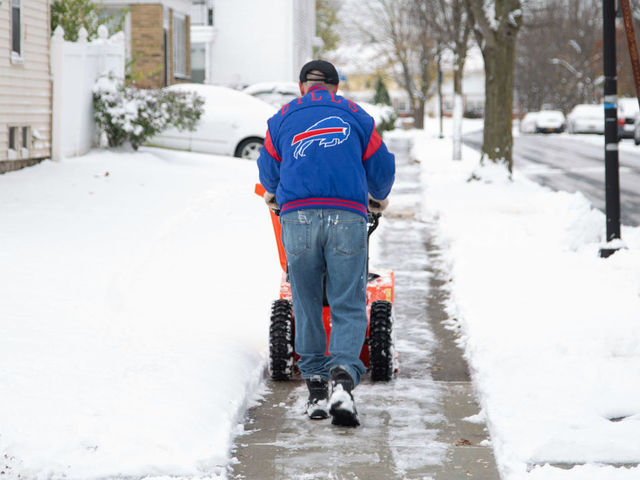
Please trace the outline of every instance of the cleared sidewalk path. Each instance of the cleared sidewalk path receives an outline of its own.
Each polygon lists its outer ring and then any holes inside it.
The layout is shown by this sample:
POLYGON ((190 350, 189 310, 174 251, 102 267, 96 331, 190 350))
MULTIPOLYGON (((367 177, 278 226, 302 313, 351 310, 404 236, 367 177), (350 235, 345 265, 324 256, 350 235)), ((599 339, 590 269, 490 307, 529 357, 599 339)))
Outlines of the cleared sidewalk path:
POLYGON ((441 324, 447 317, 444 307, 446 296, 444 275, 439 269, 439 252, 431 240, 432 225, 420 221, 421 190, 419 165, 411 162, 405 145, 390 143, 390 147, 397 156, 398 169, 390 207, 373 239, 381 260, 373 266, 393 268, 396 274, 395 321, 396 348, 400 362, 400 369, 395 379, 388 383, 373 383, 366 377, 354 393, 362 424, 361 428, 349 429, 331 426, 330 421, 309 421, 304 414, 307 391, 302 381, 268 382, 269 391, 261 405, 250 410, 245 425, 245 433, 237 438, 234 455, 237 460, 230 477, 234 479, 261 480, 327 480, 375 480, 379 479, 452 480, 461 479, 500 480, 484 426, 472 417, 480 412, 473 396, 467 367, 460 349, 455 346, 455 334, 441 324))

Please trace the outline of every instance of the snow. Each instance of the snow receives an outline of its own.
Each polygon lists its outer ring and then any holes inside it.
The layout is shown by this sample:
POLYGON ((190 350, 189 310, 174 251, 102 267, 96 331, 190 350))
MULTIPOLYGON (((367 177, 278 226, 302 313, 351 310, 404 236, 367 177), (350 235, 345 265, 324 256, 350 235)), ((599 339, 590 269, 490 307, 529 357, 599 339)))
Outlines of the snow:
POLYGON ((48 162, 0 177, 0 266, 3 300, 0 304, 2 367, 0 371, 0 456, 7 458, 4 478, 98 478, 111 476, 184 475, 224 479, 232 437, 238 418, 261 387, 267 348, 267 323, 269 302, 277 293, 278 266, 271 227, 263 202, 252 191, 257 175, 254 163, 236 159, 148 149, 142 153, 97 152, 59 164, 48 162))
POLYGON ((461 325, 463 333, 461 342, 471 366, 474 384, 487 420, 501 473, 505 480, 604 479, 631 479, 640 476, 640 468, 619 469, 604 464, 637 464, 640 460, 640 386, 637 381, 640 375, 640 228, 623 228, 622 237, 627 247, 605 260, 597 255, 604 244, 605 218, 579 193, 552 192, 515 172, 510 182, 498 166, 477 167, 478 154, 465 148, 463 162, 451 162, 451 138, 440 140, 432 133, 417 135, 413 154, 422 162, 425 191, 423 202, 430 219, 437 219, 439 240, 447 258, 451 296, 448 308, 453 324, 461 325), (566 470, 542 464, 589 464, 566 470), (481 181, 468 181, 473 172, 482 171, 481 181))
MULTIPOLYGON (((252 193, 257 174, 255 163, 232 158, 143 148, 137 154, 123 150, 98 151, 56 164, 49 162, 0 176, 0 284, 3 294, 0 310, 2 365, 0 372, 0 457, 4 457, 4 479, 92 479, 112 477, 226 479, 233 439, 246 407, 262 393, 267 351, 268 307, 277 294, 280 269, 265 205, 252 193)), ((414 138, 413 154, 422 166, 424 220, 437 225, 436 236, 450 274, 450 327, 461 326, 461 340, 482 410, 465 421, 487 423, 503 480, 627 480, 640 478, 640 398, 640 229, 623 227, 624 248, 605 260, 597 255, 604 242, 605 218, 579 193, 554 192, 533 183, 516 170, 511 181, 501 167, 477 167, 478 153, 463 147, 463 160, 453 163, 449 121, 444 139, 437 139, 437 120, 428 120, 426 132, 398 131, 386 137, 391 146, 397 138, 414 138), (580 464, 569 470, 553 466, 557 463, 580 464), (480 180, 468 181, 474 171, 480 180), (632 464, 628 469, 610 464, 632 464)), ((415 390, 416 399, 431 395, 429 378, 411 385, 400 376, 393 385, 415 390)), ((416 428, 397 428, 396 436, 415 443, 416 428)), ((406 471, 423 459, 398 451, 406 471)), ((447 448, 442 444, 436 453, 420 447, 421 454, 439 460, 447 448)), ((464 120, 463 131, 476 130, 482 122, 464 120)), ((374 390, 363 389, 363 412, 374 390)), ((407 413, 421 416, 418 406, 407 413)), ((423 442, 434 444, 429 432, 423 442)))

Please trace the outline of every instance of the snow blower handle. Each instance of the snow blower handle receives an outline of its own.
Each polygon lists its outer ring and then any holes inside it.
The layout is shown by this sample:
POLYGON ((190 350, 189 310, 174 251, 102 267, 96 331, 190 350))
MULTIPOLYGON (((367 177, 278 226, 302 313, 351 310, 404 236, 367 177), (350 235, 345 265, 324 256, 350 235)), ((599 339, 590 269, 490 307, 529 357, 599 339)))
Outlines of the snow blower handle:
MULTIPOLYGON (((263 197, 266 192, 266 190, 262 184, 256 182, 255 186, 254 193, 261 197, 263 197)), ((269 209, 278 217, 280 213, 280 209, 269 209)))
POLYGON ((379 212, 375 212, 368 211, 368 223, 367 221, 368 229, 368 236, 369 236, 375 231, 379 224, 379 218, 383 215, 379 212))

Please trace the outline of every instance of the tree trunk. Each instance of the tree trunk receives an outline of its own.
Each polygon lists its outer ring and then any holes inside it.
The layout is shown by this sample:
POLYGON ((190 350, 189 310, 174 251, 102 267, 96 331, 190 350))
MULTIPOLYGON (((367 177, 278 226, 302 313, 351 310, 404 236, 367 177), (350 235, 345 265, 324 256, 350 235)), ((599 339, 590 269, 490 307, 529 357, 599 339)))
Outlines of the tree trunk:
POLYGON ((485 46, 483 56, 485 64, 485 99, 483 149, 483 156, 496 163, 504 163, 511 174, 512 170, 512 150, 513 146, 512 125, 513 87, 515 52, 515 43, 516 37, 515 32, 507 32, 493 47, 485 46))
POLYGON ((453 130, 452 134, 453 144, 453 160, 461 160, 462 158, 461 148, 462 140, 462 119, 464 109, 462 91, 462 71, 464 67, 464 60, 461 62, 457 62, 454 66, 454 94, 453 117, 453 130))
POLYGON ((414 128, 419 129, 423 129, 424 127, 425 103, 425 99, 417 99, 414 105, 414 128))

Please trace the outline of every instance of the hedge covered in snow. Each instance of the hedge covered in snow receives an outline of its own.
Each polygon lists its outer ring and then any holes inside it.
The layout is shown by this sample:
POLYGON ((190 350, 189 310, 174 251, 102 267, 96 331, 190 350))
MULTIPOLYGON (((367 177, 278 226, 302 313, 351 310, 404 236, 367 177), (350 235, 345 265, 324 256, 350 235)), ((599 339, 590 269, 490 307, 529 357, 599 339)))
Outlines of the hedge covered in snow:
POLYGON ((101 135, 106 135, 109 146, 119 146, 129 142, 135 150, 148 139, 171 127, 181 130, 194 130, 203 112, 204 99, 193 92, 177 91, 165 89, 147 90, 126 86, 119 80, 109 77, 100 77, 93 88, 94 118, 101 135))

